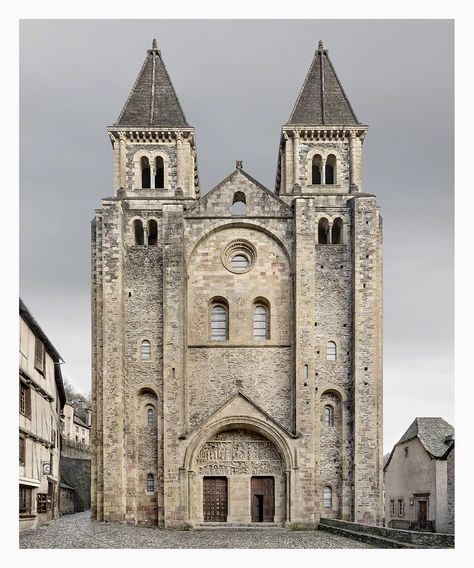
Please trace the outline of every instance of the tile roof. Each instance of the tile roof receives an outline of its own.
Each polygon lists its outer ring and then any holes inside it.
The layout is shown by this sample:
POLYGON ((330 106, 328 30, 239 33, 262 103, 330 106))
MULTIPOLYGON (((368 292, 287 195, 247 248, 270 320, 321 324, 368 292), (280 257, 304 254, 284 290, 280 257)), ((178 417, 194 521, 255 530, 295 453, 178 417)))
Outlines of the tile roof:
POLYGON ((454 427, 452 426, 442 418, 438 417, 417 417, 399 440, 398 444, 402 443, 417 437, 431 456, 438 458, 443 457, 448 447, 445 441, 448 436, 454 435, 454 427))
POLYGON ((323 125, 353 125, 360 124, 351 106, 329 58, 328 51, 324 49, 322 41, 320 41, 304 83, 287 124, 292 125, 316 126, 323 125))
POLYGON ((178 98, 161 56, 161 52, 157 47, 156 40, 153 40, 152 49, 148 50, 146 58, 123 109, 114 126, 135 127, 189 127, 178 98))

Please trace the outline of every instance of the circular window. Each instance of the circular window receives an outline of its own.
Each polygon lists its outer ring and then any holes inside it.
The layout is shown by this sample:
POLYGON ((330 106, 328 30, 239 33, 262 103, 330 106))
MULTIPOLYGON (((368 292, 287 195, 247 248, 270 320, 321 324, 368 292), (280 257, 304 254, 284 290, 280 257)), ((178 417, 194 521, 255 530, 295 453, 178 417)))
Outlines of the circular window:
POLYGON ((234 273, 244 273, 249 271, 255 264, 257 253, 253 244, 243 239, 232 241, 226 246, 222 252, 222 262, 226 269, 234 273))
POLYGON ((250 263, 248 258, 242 254, 235 254, 231 259, 231 266, 233 269, 240 270, 248 268, 248 267, 250 263))

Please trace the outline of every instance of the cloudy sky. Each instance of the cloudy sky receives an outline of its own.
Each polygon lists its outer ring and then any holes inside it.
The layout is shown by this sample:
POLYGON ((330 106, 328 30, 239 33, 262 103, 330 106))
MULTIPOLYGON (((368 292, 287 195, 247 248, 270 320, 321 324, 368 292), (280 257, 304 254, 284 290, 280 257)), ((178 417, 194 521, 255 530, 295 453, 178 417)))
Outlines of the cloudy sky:
POLYGON ((188 120, 196 129, 201 187, 205 193, 233 170, 236 159, 242 159, 247 172, 273 190, 280 126, 287 121, 318 42, 322 39, 359 120, 371 126, 363 148, 363 190, 377 195, 384 220, 384 424, 385 452, 393 445, 416 416, 441 416, 454 424, 453 332, 454 106, 454 24, 446 20, 22 20, 20 28, 20 294, 66 362, 62 374, 84 393, 90 389, 90 222, 103 197, 112 195, 112 150, 105 128, 116 120, 155 36, 188 120))

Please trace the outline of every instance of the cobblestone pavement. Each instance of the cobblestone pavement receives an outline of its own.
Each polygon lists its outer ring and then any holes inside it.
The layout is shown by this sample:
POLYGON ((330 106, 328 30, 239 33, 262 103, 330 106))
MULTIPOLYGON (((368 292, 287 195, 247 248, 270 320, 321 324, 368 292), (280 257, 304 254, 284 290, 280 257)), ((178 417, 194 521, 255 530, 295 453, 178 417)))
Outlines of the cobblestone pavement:
POLYGON ((20 533, 20 548, 46 549, 93 548, 153 548, 180 549, 279 548, 327 548, 331 549, 354 548, 374 548, 370 545, 321 531, 292 531, 281 528, 265 529, 221 529, 191 530, 187 531, 146 527, 91 521, 89 511, 65 516, 44 526, 33 530, 25 530, 20 533))

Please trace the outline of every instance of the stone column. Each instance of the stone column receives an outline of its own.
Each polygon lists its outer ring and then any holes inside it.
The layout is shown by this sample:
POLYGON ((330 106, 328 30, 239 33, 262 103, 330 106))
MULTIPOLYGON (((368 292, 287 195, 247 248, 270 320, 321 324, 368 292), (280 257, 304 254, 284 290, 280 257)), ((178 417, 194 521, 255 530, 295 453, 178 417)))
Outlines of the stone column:
POLYGON ((126 138, 124 133, 120 131, 119 136, 119 187, 126 189, 126 138))
POLYGON ((351 131, 350 134, 350 186, 357 186, 359 192, 361 190, 361 139, 357 136, 355 131, 351 131))
POLYGON ((185 363, 185 308, 186 304, 185 291, 184 231, 183 205, 178 203, 163 203, 163 210, 163 325, 163 408, 164 478, 164 518, 166 527, 181 526, 185 519, 182 500, 183 483, 187 483, 186 476, 180 475, 181 458, 179 437, 185 433, 183 402, 185 395, 184 383, 185 363))
POLYGON ((177 133, 176 138, 176 144, 177 156, 176 160, 177 174, 176 190, 177 187, 183 188, 183 172, 184 174, 183 167, 183 139, 181 133, 177 133))
POLYGON ((300 137, 298 131, 294 131, 293 140, 293 185, 299 183, 299 143, 300 137))
POLYGON ((352 201, 353 209, 353 236, 354 240, 353 261, 354 286, 353 359, 354 403, 354 521, 366 524, 380 524, 382 519, 382 485, 381 481, 382 409, 382 370, 380 365, 382 353, 381 322, 381 281, 380 274, 381 264, 379 243, 380 239, 379 217, 374 197, 356 197, 352 201))
POLYGON ((314 200, 300 197, 295 199, 295 288, 294 292, 295 304, 294 316, 295 320, 295 419, 296 433, 299 437, 298 444, 298 462, 297 479, 292 482, 296 484, 297 497, 293 507, 293 522, 300 522, 310 525, 319 521, 319 508, 316 504, 319 475, 319 461, 315 456, 315 428, 314 419, 315 397, 314 372, 316 345, 315 323, 316 319, 315 308, 315 228, 316 224, 314 200), (304 365, 308 365, 308 379, 304 379, 304 365))
POLYGON ((325 176, 325 174, 326 158, 322 158, 321 161, 321 185, 325 185, 326 181, 325 176))
POLYGON ((284 132, 285 146, 285 169, 284 192, 287 194, 292 192, 292 188, 294 183, 293 178, 293 142, 286 132, 284 132))

